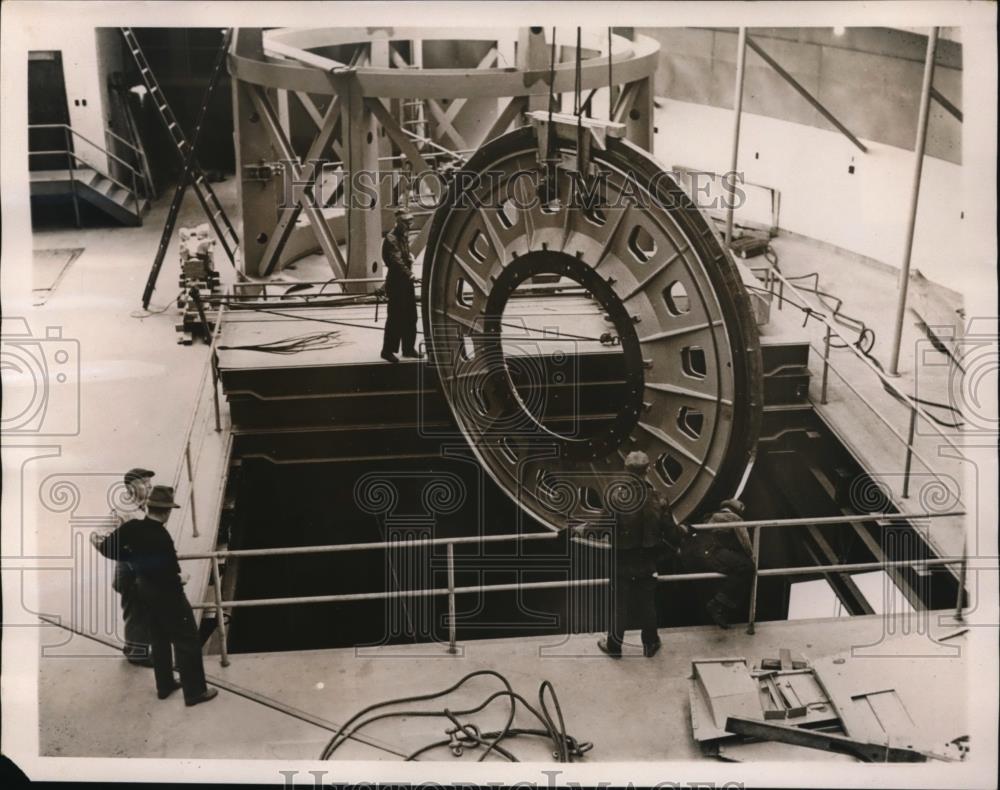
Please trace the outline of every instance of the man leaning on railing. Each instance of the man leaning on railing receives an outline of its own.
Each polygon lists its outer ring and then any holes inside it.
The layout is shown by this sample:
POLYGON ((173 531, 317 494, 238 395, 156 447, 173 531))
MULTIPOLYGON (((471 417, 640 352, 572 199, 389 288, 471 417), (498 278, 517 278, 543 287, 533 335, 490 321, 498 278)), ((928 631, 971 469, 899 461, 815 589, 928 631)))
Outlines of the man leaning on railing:
MULTIPOLYGON (((732 614, 736 612, 751 584, 754 568, 752 543, 746 528, 741 526, 729 529, 699 531, 687 526, 679 551, 680 561, 686 572, 717 572, 725 576, 713 598, 706 603, 705 608, 712 620, 722 628, 728 628, 732 614)), ((738 499, 726 499, 720 503, 719 508, 704 521, 709 524, 739 523, 743 521, 744 504, 738 499)))

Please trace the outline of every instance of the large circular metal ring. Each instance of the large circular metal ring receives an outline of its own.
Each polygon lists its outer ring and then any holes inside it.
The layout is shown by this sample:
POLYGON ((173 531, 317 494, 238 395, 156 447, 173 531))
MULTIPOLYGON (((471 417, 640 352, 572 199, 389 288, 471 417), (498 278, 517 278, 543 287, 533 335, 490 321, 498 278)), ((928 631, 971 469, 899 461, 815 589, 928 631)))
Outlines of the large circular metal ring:
POLYGON ((595 169, 585 178, 574 176, 575 144, 561 141, 547 156, 571 165, 543 170, 539 181, 537 130, 529 126, 497 138, 479 150, 452 181, 448 195, 433 217, 423 268, 423 320, 428 352, 457 423, 490 476, 533 517, 557 530, 606 510, 628 451, 643 450, 653 461, 648 480, 671 502, 676 517, 682 520, 735 491, 752 455, 759 430, 762 396, 760 351, 755 321, 737 269, 710 223, 650 155, 627 142, 609 137, 604 151, 595 146, 590 161, 595 169), (562 374, 552 371, 570 355, 616 354, 620 385, 589 432, 559 430, 559 419, 541 418, 537 402, 562 374), (503 316, 515 288, 544 273, 579 283, 593 307, 590 334, 539 336, 537 327, 518 328, 503 316), (557 340, 555 352, 545 347, 545 340, 557 340), (604 194, 594 201, 603 178, 604 194))

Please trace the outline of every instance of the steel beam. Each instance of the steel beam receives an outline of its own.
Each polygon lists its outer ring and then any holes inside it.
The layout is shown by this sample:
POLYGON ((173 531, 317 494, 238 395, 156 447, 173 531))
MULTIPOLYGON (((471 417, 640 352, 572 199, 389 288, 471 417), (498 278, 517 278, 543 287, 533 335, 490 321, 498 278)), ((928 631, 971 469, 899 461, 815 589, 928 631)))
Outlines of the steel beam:
MULTIPOLYGON (((744 86, 747 36, 745 27, 740 27, 738 36, 736 74, 734 96, 734 114, 732 148, 729 175, 730 183, 735 186, 732 182, 737 171, 744 86)), ((732 240, 735 205, 735 193, 730 191, 726 214, 725 244, 728 250, 732 240)))
POLYGON ((934 72, 938 33, 938 27, 932 27, 928 37, 918 118, 914 157, 914 169, 902 263, 898 281, 898 297, 891 356, 888 372, 889 376, 898 376, 902 329, 905 314, 912 253, 928 125, 930 101, 934 72))
POLYGON ((842 123, 817 99, 788 72, 764 50, 751 37, 747 36, 746 43, 752 50, 784 79, 795 90, 828 121, 854 144, 860 150, 864 153, 868 153, 868 150, 852 132, 842 123))
MULTIPOLYGON (((347 214, 347 278, 378 277, 382 275, 381 248, 382 221, 377 187, 378 171, 378 128, 373 114, 367 105, 355 73, 339 76, 332 76, 341 97, 341 123, 345 173, 345 210, 347 214)), ((351 286, 348 291, 373 291, 376 287, 374 283, 351 286)))
MULTIPOLYGON (((232 91, 237 188, 242 222, 239 227, 242 273, 257 277, 263 252, 278 218, 278 205, 281 197, 279 184, 273 179, 263 181, 250 177, 247 168, 258 165, 261 161, 273 161, 276 157, 250 95, 253 85, 234 80, 232 91)), ((241 28, 233 32, 232 56, 263 59, 262 30, 241 28)))
POLYGON ((485 144, 494 138, 506 132, 508 129, 528 107, 529 101, 523 97, 514 97, 509 100, 504 108, 498 115, 496 119, 484 137, 481 144, 485 144))
POLYGON ((942 94, 938 90, 932 86, 930 90, 931 98, 938 102, 944 109, 961 123, 964 117, 962 111, 958 108, 942 94))
MULTIPOLYGON (((324 153, 337 129, 340 118, 338 98, 333 97, 319 132, 313 141, 307 154, 303 165, 297 167, 290 159, 291 174, 295 184, 303 187, 302 199, 318 206, 315 188, 316 184, 322 176, 322 169, 315 166, 315 162, 322 159, 324 153)), ((261 258, 260 270, 265 277, 275 270, 286 242, 304 206, 303 201, 297 201, 294 206, 283 206, 277 222, 261 258)))
MULTIPOLYGON (((350 276, 337 242, 329 228, 320 208, 314 199, 311 188, 300 194, 298 202, 309 218, 310 224, 335 276, 341 278, 350 276)), ((294 164, 296 158, 290 143, 285 135, 275 112, 262 88, 251 88, 250 94, 259 115, 270 135, 272 141, 285 161, 292 168, 297 180, 302 180, 302 169, 294 164)))
MULTIPOLYGON (((544 28, 540 27, 519 28, 518 35, 518 43, 516 53, 516 65, 518 70, 525 72, 526 81, 533 78, 533 82, 546 77, 549 60, 548 48, 545 39, 544 28)), ((537 94, 529 96, 527 111, 547 110, 549 102, 549 93, 547 89, 543 95, 537 94)))

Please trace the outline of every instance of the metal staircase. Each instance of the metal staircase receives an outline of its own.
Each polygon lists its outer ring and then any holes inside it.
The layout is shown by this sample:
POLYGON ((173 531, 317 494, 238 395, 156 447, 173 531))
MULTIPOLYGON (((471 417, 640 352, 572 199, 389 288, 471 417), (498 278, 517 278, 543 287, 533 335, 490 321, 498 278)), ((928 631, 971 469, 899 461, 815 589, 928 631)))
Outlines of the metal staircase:
POLYGON ((63 129, 66 144, 59 150, 29 150, 29 156, 63 157, 67 167, 61 168, 30 171, 30 193, 32 197, 47 198, 72 198, 77 227, 81 225, 80 201, 87 203, 124 225, 139 226, 149 205, 141 172, 124 160, 64 124, 29 125, 29 131, 63 129), (95 165, 95 161, 115 162, 129 175, 125 178, 131 183, 124 183, 95 165), (74 149, 73 140, 81 142, 95 149, 97 157, 83 158, 74 149))

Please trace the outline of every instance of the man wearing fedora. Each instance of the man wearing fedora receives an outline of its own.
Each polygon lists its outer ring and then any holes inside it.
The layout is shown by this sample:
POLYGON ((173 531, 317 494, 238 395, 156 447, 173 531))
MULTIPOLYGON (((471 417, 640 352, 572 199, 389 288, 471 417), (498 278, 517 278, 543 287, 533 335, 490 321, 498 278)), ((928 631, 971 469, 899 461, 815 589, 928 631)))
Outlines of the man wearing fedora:
POLYGON ((415 289, 415 276, 412 271, 413 258, 409 248, 408 234, 412 225, 412 216, 406 208, 399 208, 395 213, 395 225, 383 238, 381 254, 386 271, 384 288, 388 304, 381 357, 389 363, 398 363, 397 352, 402 348, 402 356, 408 358, 419 358, 423 355, 415 347, 417 324, 417 311, 415 289))
POLYGON ((206 686, 199 634, 191 607, 185 595, 177 555, 173 541, 165 526, 172 510, 180 506, 173 501, 173 488, 166 486, 153 486, 146 503, 147 511, 144 518, 127 521, 106 537, 94 534, 91 539, 96 549, 111 560, 128 562, 134 574, 139 604, 148 619, 155 680, 159 699, 165 699, 175 690, 182 687, 186 706, 191 706, 213 699, 219 692, 206 686), (173 672, 174 657, 180 674, 180 683, 175 678, 173 672))
MULTIPOLYGON (((127 562, 119 560, 116 564, 112 588, 120 595, 124 627, 124 637, 123 654, 131 664, 148 667, 153 667, 148 624, 137 594, 134 573, 127 562)), ((124 474, 124 483, 128 494, 126 502, 113 508, 111 515, 116 527, 134 519, 143 519, 146 514, 146 503, 152 487, 151 478, 155 475, 153 471, 141 468, 133 468, 124 474)))

